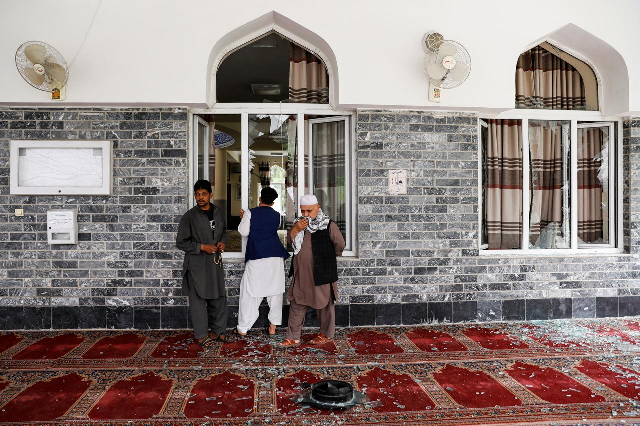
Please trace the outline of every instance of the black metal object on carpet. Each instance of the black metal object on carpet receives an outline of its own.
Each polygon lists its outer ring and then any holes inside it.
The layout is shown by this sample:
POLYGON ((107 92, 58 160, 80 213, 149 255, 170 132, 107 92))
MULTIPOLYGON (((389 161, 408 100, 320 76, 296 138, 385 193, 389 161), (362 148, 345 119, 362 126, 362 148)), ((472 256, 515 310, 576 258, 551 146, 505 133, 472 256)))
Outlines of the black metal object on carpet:
POLYGON ((364 404, 368 398, 364 393, 356 391, 350 383, 344 381, 328 379, 320 381, 312 385, 307 385, 308 389, 298 400, 299 403, 325 409, 344 409, 349 408, 356 404, 364 404))

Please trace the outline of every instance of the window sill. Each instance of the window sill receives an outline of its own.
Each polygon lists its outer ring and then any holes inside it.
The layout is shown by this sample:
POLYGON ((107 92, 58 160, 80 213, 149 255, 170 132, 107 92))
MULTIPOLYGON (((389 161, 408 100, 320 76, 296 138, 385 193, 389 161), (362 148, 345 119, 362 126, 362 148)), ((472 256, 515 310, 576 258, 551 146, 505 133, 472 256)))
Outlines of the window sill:
POLYGON ((631 255, 618 248, 603 248, 599 249, 586 249, 580 250, 558 249, 536 250, 479 250, 479 256, 488 258, 500 256, 501 257, 546 257, 550 256, 559 257, 585 257, 600 256, 623 255, 631 255))
MULTIPOLYGON (((244 263, 245 259, 244 257, 244 253, 239 253, 237 252, 229 253, 228 252, 223 254, 223 261, 230 263, 244 263)), ((343 256, 337 257, 338 262, 345 261, 356 261, 360 259, 355 252, 350 251, 343 253, 343 256)), ((293 253, 289 252, 290 256, 293 256, 293 253)))

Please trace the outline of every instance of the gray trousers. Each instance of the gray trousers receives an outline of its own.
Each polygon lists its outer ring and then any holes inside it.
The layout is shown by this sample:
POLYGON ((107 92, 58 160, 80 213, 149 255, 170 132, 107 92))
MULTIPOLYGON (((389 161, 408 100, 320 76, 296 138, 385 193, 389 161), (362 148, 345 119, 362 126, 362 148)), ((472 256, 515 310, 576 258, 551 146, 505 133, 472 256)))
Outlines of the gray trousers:
MULTIPOLYGON (((299 341, 301 337, 302 328, 304 324, 306 313, 308 306, 297 304, 291 300, 289 309, 288 326, 285 337, 287 339, 299 341)), ((330 297, 329 303, 323 309, 316 309, 316 313, 320 324, 320 332, 329 338, 333 338, 335 333, 335 305, 332 297, 330 297)))
POLYGON ((195 339, 201 339, 207 336, 209 328, 214 333, 218 335, 225 333, 227 325, 228 315, 227 300, 226 296, 213 299, 204 299, 199 296, 193 283, 190 273, 188 277, 189 291, 189 307, 195 339))

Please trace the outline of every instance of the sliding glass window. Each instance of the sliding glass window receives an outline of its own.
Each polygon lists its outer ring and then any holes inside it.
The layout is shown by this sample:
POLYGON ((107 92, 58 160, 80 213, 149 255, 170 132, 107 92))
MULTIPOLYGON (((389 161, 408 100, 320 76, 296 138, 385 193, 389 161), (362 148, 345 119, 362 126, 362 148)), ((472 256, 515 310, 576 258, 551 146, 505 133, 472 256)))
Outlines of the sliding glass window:
POLYGON ((273 207, 281 216, 279 235, 284 246, 293 251, 287 241, 287 235, 299 213, 299 197, 309 192, 317 196, 320 206, 338 225, 347 243, 346 255, 353 253, 354 243, 354 218, 355 188, 352 175, 354 170, 351 151, 351 117, 347 115, 333 116, 297 113, 286 114, 268 111, 263 113, 219 114, 194 114, 193 129, 193 180, 202 178, 211 180, 214 190, 214 203, 227 212, 228 243, 227 256, 241 256, 244 250, 244 243, 237 230, 240 221, 239 210, 258 206, 261 189, 268 186, 274 188, 279 195, 273 207))
POLYGON ((572 119, 551 120, 525 119, 480 120, 479 132, 481 140, 479 156, 482 177, 479 190, 481 198, 480 249, 488 251, 515 250, 537 252, 596 251, 609 252, 620 248, 621 242, 621 213, 619 203, 621 199, 620 180, 620 150, 616 141, 617 122, 589 122, 572 119))

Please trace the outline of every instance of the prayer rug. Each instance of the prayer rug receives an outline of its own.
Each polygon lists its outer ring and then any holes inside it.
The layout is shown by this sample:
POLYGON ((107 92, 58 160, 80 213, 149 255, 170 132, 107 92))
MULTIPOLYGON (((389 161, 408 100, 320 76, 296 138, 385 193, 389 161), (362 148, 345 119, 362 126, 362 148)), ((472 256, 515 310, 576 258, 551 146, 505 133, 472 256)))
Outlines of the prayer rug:
POLYGON ((277 345, 284 337, 282 329, 274 339, 252 329, 246 339, 202 349, 188 330, 142 331, 12 331, 0 333, 0 423, 23 424, 289 424, 528 424, 637 424, 640 420, 640 322, 633 318, 618 319, 424 325, 412 327, 375 327, 339 329, 333 341, 315 346, 309 343, 316 333, 303 334, 300 347, 281 349, 277 345), (299 405, 298 398, 315 382, 328 378, 347 381, 367 396, 367 403, 335 411, 299 405))

